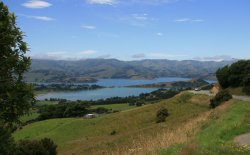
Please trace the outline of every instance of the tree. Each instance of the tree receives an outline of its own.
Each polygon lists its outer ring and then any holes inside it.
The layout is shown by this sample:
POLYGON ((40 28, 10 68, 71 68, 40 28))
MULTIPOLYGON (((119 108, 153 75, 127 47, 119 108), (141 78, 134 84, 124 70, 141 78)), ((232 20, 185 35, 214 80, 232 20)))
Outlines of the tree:
POLYGON ((57 146, 51 139, 47 138, 42 138, 40 142, 47 151, 49 154, 50 155, 56 155, 57 153, 57 146))
POLYGON ((158 123, 165 122, 166 116, 167 118, 169 114, 167 109, 165 108, 161 108, 157 111, 156 118, 156 123, 158 123))
POLYGON ((45 139, 37 140, 23 140, 19 141, 16 150, 16 155, 56 155, 57 153, 57 146, 52 140, 48 138, 43 138, 45 139))
POLYGON ((243 83, 243 92, 244 92, 248 95, 250 95, 250 73, 244 78, 243 83))
POLYGON ((8 129, 4 128, 2 127, 4 126, 0 126, 0 155, 7 155, 14 154, 15 147, 15 143, 14 139, 11 135, 11 133, 8 129))
POLYGON ((31 85, 26 84, 23 80, 23 74, 29 69, 30 63, 30 58, 25 56, 25 54, 28 50, 27 45, 23 40, 23 34, 21 30, 17 27, 16 22, 16 18, 14 14, 9 12, 7 6, 5 6, 3 2, 0 2, 0 108, 1 106, 0 113, 0 119, 2 123, 2 126, 10 126, 15 123, 19 122, 19 117, 25 114, 29 113, 29 108, 33 105, 35 100, 31 85))
POLYGON ((229 100, 232 99, 232 95, 226 90, 223 90, 218 93, 216 95, 213 99, 210 100, 210 106, 211 108, 215 108, 224 102, 229 100))
POLYGON ((19 122, 19 117, 29 112, 30 108, 34 102, 34 97, 31 86, 26 84, 23 80, 23 73, 29 68, 30 62, 30 58, 26 57, 24 54, 28 51, 26 43, 23 40, 23 34, 17 26, 15 21, 16 19, 13 13, 9 13, 7 6, 5 6, 3 2, 0 2, 0 150, 0 154, 12 154, 15 149, 15 144, 14 140, 11 135, 12 128, 11 128, 13 124, 19 122))
POLYGON ((229 68, 230 67, 226 66, 225 67, 218 69, 216 73, 216 78, 217 76, 218 81, 220 84, 222 88, 226 88, 230 86, 230 84, 228 80, 229 76, 229 68))

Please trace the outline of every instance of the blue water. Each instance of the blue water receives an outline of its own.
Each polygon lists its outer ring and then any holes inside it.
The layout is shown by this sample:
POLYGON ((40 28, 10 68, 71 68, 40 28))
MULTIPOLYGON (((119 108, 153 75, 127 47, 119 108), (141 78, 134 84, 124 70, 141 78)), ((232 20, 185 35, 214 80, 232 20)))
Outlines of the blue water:
POLYGON ((157 90, 157 88, 103 88, 105 89, 89 90, 80 91, 72 92, 54 92, 42 95, 37 96, 38 101, 39 100, 43 100, 51 98, 57 98, 71 100, 73 101, 78 100, 93 100, 104 99, 106 98, 120 96, 118 97, 134 96, 132 95, 137 96, 141 93, 146 93, 151 92, 155 90, 157 90))
POLYGON ((186 78, 172 77, 164 77, 162 78, 158 78, 150 80, 139 80, 123 79, 100 79, 95 83, 93 83, 101 86, 109 87, 114 86, 126 86, 137 85, 150 84, 162 82, 167 82, 182 81, 186 81, 190 80, 190 78, 186 78))
POLYGON ((191 79, 187 78, 169 77, 168 77, 164 77, 166 78, 160 78, 149 80, 141 80, 121 79, 102 79, 98 80, 98 82, 92 84, 96 84, 102 86, 109 87, 116 86, 113 88, 108 88, 93 90, 87 90, 71 92, 55 92, 49 93, 42 95, 37 96, 37 100, 42 100, 52 98, 58 98, 70 100, 92 100, 103 99, 111 97, 116 97, 116 96, 120 97, 131 96, 133 95, 136 96, 142 93, 146 93, 151 92, 155 90, 157 90, 157 88, 124 88, 120 86, 124 86, 137 85, 145 84, 149 84, 161 82, 187 81, 191 79))

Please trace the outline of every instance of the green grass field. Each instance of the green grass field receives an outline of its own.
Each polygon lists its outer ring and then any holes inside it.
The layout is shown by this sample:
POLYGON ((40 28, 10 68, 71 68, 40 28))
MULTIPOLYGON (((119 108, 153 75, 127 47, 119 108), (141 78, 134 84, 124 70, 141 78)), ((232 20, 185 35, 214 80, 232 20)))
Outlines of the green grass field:
POLYGON ((95 109, 99 107, 103 107, 103 108, 115 110, 122 111, 132 109, 136 107, 134 106, 130 106, 127 104, 110 104, 108 105, 99 105, 91 106, 91 109, 95 109))
POLYGON ((58 101, 38 101, 37 100, 36 105, 51 105, 58 104, 58 101))
POLYGON ((30 114, 29 115, 25 115, 20 118, 21 122, 25 123, 25 122, 35 119, 40 115, 38 114, 36 109, 32 109, 30 114))
POLYGON ((179 144, 172 145, 172 146, 165 149, 161 150, 160 154, 168 154, 175 155, 179 154, 206 155, 250 155, 250 148, 246 148, 239 146, 234 142, 234 138, 239 135, 250 132, 250 102, 239 101, 235 101, 222 113, 219 111, 214 111, 209 115, 209 119, 203 123, 200 129, 195 136, 195 137, 186 143, 181 145, 179 144))
POLYGON ((227 88, 227 89, 231 94, 236 95, 242 96, 247 95, 241 90, 244 88, 240 87, 236 87, 238 88, 227 88))
MULTIPOLYGON (((120 112, 89 120, 81 118, 57 119, 50 120, 34 123, 26 126, 21 130, 14 133, 15 140, 26 139, 38 139, 46 137, 52 138, 58 145, 60 154, 86 154, 95 152, 96 153, 117 151, 118 152, 122 152, 131 148, 137 147, 136 145, 147 148, 144 145, 145 138, 154 138, 165 132, 167 129, 173 131, 181 125, 194 118, 201 113, 209 110, 208 105, 209 97, 203 95, 197 96, 188 93, 186 93, 169 100, 165 100, 156 104, 143 106, 143 107, 127 110, 120 112), (165 123, 159 124, 155 124, 156 112, 161 107, 166 107, 169 111, 170 115, 167 119, 165 123), (116 131, 117 135, 110 135, 111 131, 116 131), (204 99, 199 103, 199 98, 204 99), (130 142, 134 141, 134 143, 130 142)), ((152 147, 150 151, 154 151, 152 147)))
POLYGON ((215 119, 212 120, 208 125, 204 126, 204 127, 201 132, 197 135, 197 142, 199 146, 198 147, 200 148, 198 153, 201 154, 222 154, 226 155, 237 154, 250 154, 250 150, 244 152, 244 149, 238 147, 234 144, 233 139, 238 135, 250 132, 250 103, 248 102, 239 101, 232 105, 228 111, 222 114, 219 118, 215 119))
POLYGON ((93 119, 74 118, 60 119, 55 119, 38 122, 30 124, 15 132, 13 137, 17 140, 24 139, 39 139, 45 137, 51 138, 57 143, 59 154, 174 154, 183 153, 199 154, 203 153, 208 154, 224 153, 224 148, 229 148, 228 154, 237 152, 237 148, 232 148, 232 141, 235 136, 250 131, 249 123, 250 103, 245 102, 231 101, 222 105, 214 110, 209 109, 209 103, 210 97, 203 95, 196 95, 188 93, 183 93, 171 99, 162 101, 158 103, 130 109, 124 105, 109 105, 109 108, 119 108, 125 111, 106 115, 93 119), (167 108, 170 114, 165 123, 156 124, 155 121, 157 110, 162 107, 167 108), (117 131, 115 135, 109 134, 113 131, 117 131))
MULTIPOLYGON (((39 115, 37 112, 37 109, 36 108, 32 108, 32 110, 31 110, 29 115, 25 115, 20 118, 21 122, 25 123, 26 122, 37 118, 39 115)), ((36 101, 36 105, 38 106, 45 105, 49 105, 58 104, 58 101, 36 101)))

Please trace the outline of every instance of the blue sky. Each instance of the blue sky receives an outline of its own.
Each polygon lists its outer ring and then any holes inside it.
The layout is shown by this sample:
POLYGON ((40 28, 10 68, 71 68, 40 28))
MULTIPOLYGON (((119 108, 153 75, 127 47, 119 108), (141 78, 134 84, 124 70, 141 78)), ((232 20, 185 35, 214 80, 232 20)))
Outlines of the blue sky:
POLYGON ((14 12, 17 17, 18 24, 26 35, 25 40, 29 45, 30 50, 29 54, 32 58, 76 60, 90 58, 116 58, 122 60, 157 59, 161 59, 182 60, 186 59, 207 60, 216 60, 236 58, 250 58, 250 0, 14 0, 2 0, 8 6, 11 12, 14 12))

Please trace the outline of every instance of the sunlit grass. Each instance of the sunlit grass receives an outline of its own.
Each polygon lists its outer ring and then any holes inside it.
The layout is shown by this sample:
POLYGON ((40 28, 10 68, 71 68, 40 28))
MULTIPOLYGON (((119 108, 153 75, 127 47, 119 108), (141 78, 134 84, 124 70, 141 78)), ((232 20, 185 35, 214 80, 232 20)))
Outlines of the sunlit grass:
POLYGON ((45 137, 51 138, 59 145, 59 154, 73 154, 71 153, 79 154, 100 153, 105 152, 108 154, 112 153, 119 154, 125 154, 129 151, 135 151, 139 154, 145 153, 145 151, 152 152, 156 152, 160 149, 174 144, 186 142, 189 136, 193 134, 197 124, 204 119, 201 116, 204 112, 209 111, 208 104, 209 97, 201 95, 204 102, 204 105, 198 103, 199 101, 193 98, 200 97, 200 95, 193 95, 186 92, 171 99, 162 101, 158 103, 124 111, 123 112, 115 113, 89 120, 81 118, 57 119, 48 120, 35 123, 26 126, 21 130, 14 133, 15 140, 26 139, 39 139, 45 137), (170 115, 166 120, 166 122, 159 124, 155 123, 156 111, 161 107, 166 107, 169 111, 170 115), (111 135, 111 131, 116 131, 116 135, 111 135))

